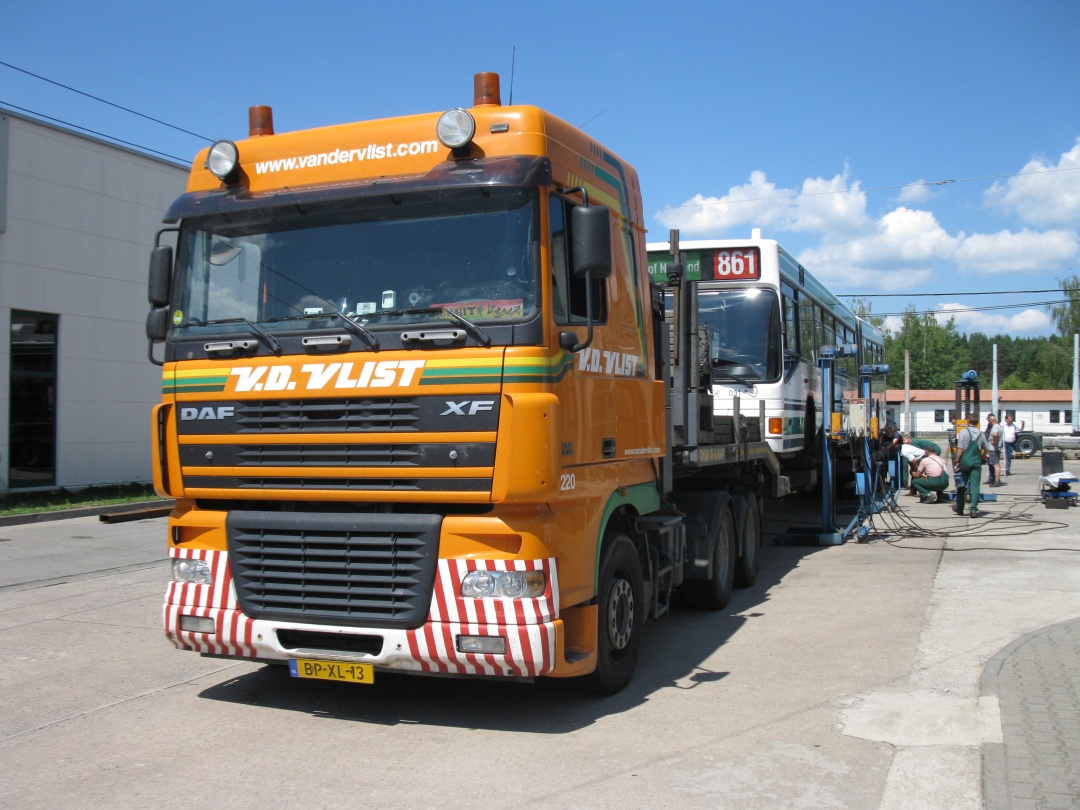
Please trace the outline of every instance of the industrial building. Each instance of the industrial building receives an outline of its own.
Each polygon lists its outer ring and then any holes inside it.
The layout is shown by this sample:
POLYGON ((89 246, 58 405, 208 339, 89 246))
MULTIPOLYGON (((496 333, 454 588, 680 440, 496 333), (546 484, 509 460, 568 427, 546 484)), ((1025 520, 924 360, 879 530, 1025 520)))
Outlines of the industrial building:
POLYGON ((0 108, 0 455, 0 494, 18 490, 150 481, 150 409, 160 398, 161 370, 148 361, 144 327, 147 310, 146 281, 149 254, 166 208, 185 189, 186 166, 154 157, 0 108))

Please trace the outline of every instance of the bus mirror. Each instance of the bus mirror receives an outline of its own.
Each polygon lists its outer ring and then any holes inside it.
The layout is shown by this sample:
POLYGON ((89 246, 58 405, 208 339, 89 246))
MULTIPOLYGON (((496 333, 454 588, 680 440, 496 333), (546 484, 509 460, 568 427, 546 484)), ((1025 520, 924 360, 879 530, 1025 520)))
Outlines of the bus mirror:
POLYGON ((148 315, 146 322, 146 335, 149 340, 153 342, 159 342, 165 340, 167 332, 169 311, 167 307, 155 307, 148 315))
POLYGON ((172 246, 156 246, 152 251, 149 272, 148 297, 149 303, 154 307, 165 307, 169 301, 169 294, 171 283, 171 274, 173 258, 172 246))
POLYGON ((590 272, 592 277, 597 279, 610 277, 612 271, 611 262, 611 234, 609 209, 604 206, 574 206, 571 216, 573 238, 572 251, 574 276, 581 277, 590 272))

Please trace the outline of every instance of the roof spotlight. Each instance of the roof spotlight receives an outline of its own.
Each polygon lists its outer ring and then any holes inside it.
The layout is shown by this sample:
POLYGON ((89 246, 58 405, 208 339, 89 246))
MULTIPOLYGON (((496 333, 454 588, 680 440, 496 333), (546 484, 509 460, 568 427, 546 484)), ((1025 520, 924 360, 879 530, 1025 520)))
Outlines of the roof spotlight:
POLYGON ((222 140, 213 144, 210 148, 206 162, 206 168, 215 176, 223 180, 235 173, 239 165, 239 153, 236 144, 228 140, 222 140))
POLYGON ((474 118, 467 110, 460 108, 454 108, 443 113, 440 117, 437 124, 437 137, 444 146, 451 149, 458 149, 468 145, 474 136, 476 127, 474 118))

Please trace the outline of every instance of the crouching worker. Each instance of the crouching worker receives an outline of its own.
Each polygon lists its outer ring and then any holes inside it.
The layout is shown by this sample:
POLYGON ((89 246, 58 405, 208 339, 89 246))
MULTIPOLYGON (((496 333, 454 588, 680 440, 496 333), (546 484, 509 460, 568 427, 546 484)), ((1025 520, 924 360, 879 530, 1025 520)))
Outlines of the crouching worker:
POLYGON ((934 452, 927 450, 919 461, 917 467, 912 474, 912 485, 919 495, 922 503, 937 502, 938 494, 947 488, 949 480, 944 460, 934 452))

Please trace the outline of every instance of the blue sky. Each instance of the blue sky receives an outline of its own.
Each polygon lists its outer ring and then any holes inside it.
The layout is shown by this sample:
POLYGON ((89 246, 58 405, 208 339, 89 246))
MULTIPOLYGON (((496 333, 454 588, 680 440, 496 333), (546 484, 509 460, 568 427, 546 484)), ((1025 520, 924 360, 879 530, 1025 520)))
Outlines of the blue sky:
MULTIPOLYGON (((503 102, 508 103, 512 53, 516 46, 513 101, 541 106, 584 128, 640 171, 650 238, 663 240, 672 226, 688 238, 739 238, 760 226, 840 294, 896 294, 871 300, 877 313, 899 312, 907 307, 953 313, 961 331, 1043 336, 1054 329, 1041 303, 1059 296, 1021 291, 1055 289, 1059 279, 1080 270, 1080 0, 969 0, 690 2, 516 2, 288 3, 277 0, 177 3, 40 1, 7 4, 0 32, 0 60, 212 139, 245 137, 248 105, 273 105, 277 131, 470 105, 473 73, 490 69, 503 74, 503 102), (1020 304, 1011 310, 971 311, 964 308, 1020 304)), ((0 102, 187 160, 206 142, 102 104, 0 65, 0 102)))

